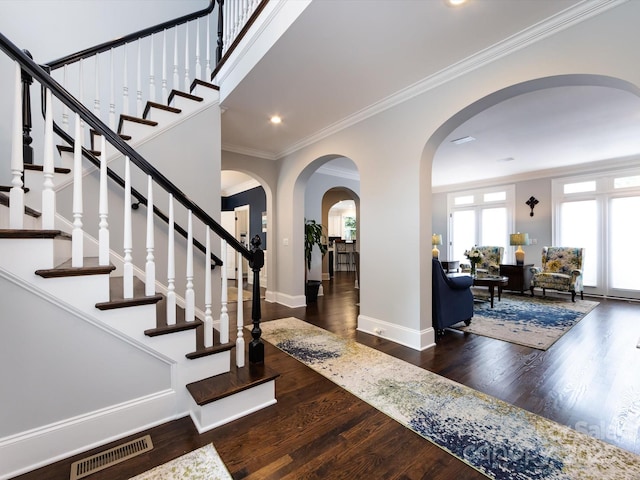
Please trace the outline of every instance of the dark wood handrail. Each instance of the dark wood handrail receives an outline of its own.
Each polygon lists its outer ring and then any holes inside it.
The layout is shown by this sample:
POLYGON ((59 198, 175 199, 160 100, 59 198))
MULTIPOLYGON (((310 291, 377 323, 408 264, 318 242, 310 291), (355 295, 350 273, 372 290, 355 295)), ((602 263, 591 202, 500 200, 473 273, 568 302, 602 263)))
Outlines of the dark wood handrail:
POLYGON ((217 235, 225 240, 235 250, 241 253, 247 260, 252 261, 253 257, 252 252, 236 239, 220 225, 165 176, 148 162, 88 109, 71 95, 40 66, 19 49, 0 32, 0 47, 10 57, 19 62, 22 68, 46 88, 52 91, 55 96, 72 111, 77 113, 84 121, 101 135, 122 154, 129 157, 130 161, 146 174, 151 176, 154 181, 167 192, 172 194, 175 199, 186 208, 192 211, 193 215, 213 230, 217 235))
POLYGON ((108 41, 103 43, 49 62, 46 65, 52 70, 59 68, 66 64, 70 64, 106 51, 125 44, 135 40, 149 36, 153 34, 210 14, 215 9, 216 0, 210 0, 209 6, 202 10, 171 20, 141 30, 113 40, 108 41))

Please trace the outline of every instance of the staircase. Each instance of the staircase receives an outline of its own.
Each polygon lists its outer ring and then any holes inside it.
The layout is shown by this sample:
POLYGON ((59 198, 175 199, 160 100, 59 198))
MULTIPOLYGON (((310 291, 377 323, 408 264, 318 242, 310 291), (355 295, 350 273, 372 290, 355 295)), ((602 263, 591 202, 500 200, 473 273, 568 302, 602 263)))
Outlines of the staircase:
POLYGON ((18 403, 0 436, 0 479, 8 478, 78 452, 188 414, 201 433, 275 403, 275 373, 265 366, 260 336, 260 292, 259 273, 264 259, 258 243, 247 250, 138 152, 154 142, 161 143, 198 120, 220 118, 219 92, 205 74, 172 89, 163 100, 147 99, 142 107, 139 88, 135 116, 123 108, 115 123, 114 101, 110 102, 108 126, 76 98, 64 92, 49 75, 0 34, 0 46, 16 64, 13 144, 11 165, 12 185, 0 188, 0 282, 5 310, 2 323, 9 322, 0 345, 0 359, 14 372, 2 378, 4 390, 18 403), (216 268, 226 261, 227 243, 250 262, 253 273, 252 334, 248 353, 245 349, 243 309, 241 294, 233 327, 229 322, 226 269, 216 268), (25 71, 44 88, 45 132, 42 141, 44 157, 42 166, 23 163, 22 77, 25 71), (221 237, 220 261, 211 251, 211 235, 221 237), (26 299, 19 311, 8 294, 26 299), (61 128, 51 117, 61 110, 61 128), (134 252, 147 252, 138 256, 139 264, 134 263, 134 252), (219 307, 220 314, 215 321, 213 311, 219 307), (73 124, 74 134, 66 133, 73 124))

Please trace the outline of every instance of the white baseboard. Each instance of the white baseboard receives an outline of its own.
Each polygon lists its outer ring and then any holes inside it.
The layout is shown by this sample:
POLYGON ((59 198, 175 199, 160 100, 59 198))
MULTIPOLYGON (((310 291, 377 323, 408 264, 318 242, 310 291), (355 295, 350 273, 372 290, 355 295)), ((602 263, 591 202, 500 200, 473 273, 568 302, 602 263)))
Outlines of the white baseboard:
POLYGON ((151 395, 80 416, 72 418, 47 426, 0 439, 0 480, 5 480, 122 438, 178 418, 176 411, 176 393, 172 388, 151 395))
POLYGON ((357 330, 366 333, 384 338, 416 350, 421 351, 435 346, 435 332, 433 328, 425 329, 421 331, 411 329, 395 324, 363 315, 359 315, 357 330))
POLYGON ((275 301, 281 304, 290 308, 295 308, 302 307, 306 306, 306 299, 305 295, 298 295, 294 296, 286 294, 279 292, 275 292, 275 301))

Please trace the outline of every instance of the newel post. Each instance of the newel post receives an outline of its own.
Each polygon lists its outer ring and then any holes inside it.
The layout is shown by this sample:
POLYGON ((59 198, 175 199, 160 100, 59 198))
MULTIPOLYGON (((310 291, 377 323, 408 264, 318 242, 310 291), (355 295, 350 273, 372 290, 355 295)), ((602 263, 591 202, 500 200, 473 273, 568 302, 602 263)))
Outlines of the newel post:
POLYGON ((252 249, 252 258, 249 263, 249 265, 253 272, 252 311, 252 316, 253 328, 251 332, 252 338, 249 347, 249 360, 250 364, 264 364, 264 344, 261 338, 261 332, 260 323, 261 317, 260 294, 260 270, 264 265, 264 252, 260 248, 261 240, 259 235, 255 235, 251 241, 252 249))
MULTIPOLYGON (((33 82, 32 76, 24 70, 21 71, 22 89, 22 112, 23 134, 23 162, 27 164, 33 164, 33 149, 31 145, 33 140, 31 136, 32 123, 30 93, 30 87, 33 82)), ((28 50, 24 50, 24 52, 29 58, 33 58, 28 50)))

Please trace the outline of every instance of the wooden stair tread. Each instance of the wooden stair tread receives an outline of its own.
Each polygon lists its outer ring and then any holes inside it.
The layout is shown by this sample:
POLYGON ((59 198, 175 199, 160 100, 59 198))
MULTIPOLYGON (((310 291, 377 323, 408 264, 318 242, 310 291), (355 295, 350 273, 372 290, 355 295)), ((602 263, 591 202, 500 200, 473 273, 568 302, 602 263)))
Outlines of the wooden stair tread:
MULTIPOLYGON (((57 147, 59 154, 62 154, 63 152, 72 153, 74 152, 74 148, 69 146, 63 145, 57 145, 57 147)), ((98 157, 101 155, 101 152, 97 150, 93 150, 93 143, 92 145, 92 149, 87 151, 93 155, 93 156, 98 157)), ((63 173, 69 173, 67 172, 60 172, 63 173)), ((70 173, 70 169, 65 169, 69 170, 70 173)), ((57 167, 56 170, 57 172, 57 167)))
POLYGON ((221 374, 188 384, 186 387, 196 403, 201 406, 232 395, 270 381, 275 379, 280 375, 263 364, 258 365, 249 365, 243 368, 232 368, 230 372, 221 374))
POLYGON ((123 296, 123 277, 110 277, 110 301, 97 303, 95 307, 101 310, 107 310, 132 306, 147 305, 156 303, 163 299, 162 295, 157 294, 152 296, 146 296, 144 283, 136 277, 134 277, 134 297, 126 300, 123 296))
POLYGON ((144 334, 151 337, 194 329, 203 323, 197 318, 193 321, 189 322, 185 321, 185 309, 179 306, 176 306, 176 323, 173 325, 167 325, 166 306, 166 296, 162 295, 161 300, 156 303, 156 328, 145 330, 144 334))
POLYGON ((83 267, 72 267, 72 260, 70 259, 52 269, 44 269, 38 270, 34 273, 44 278, 54 278, 76 276, 83 276, 105 274, 110 274, 115 268, 115 266, 111 264, 106 266, 99 265, 98 257, 85 257, 83 260, 83 267))
POLYGON ((151 109, 154 108, 178 114, 182 112, 182 110, 177 108, 162 104, 156 102, 148 101, 146 105, 145 109, 142 117, 146 119, 151 109))
MULTIPOLYGON (((1 188, 0 191, 0 205, 3 205, 7 207, 10 207, 10 196, 5 194, 1 192, 1 188)), ((34 218, 38 218, 41 216, 41 212, 39 212, 25 205, 25 214, 26 214, 34 218)))
POLYGON ((158 125, 158 122, 142 118, 132 116, 123 114, 121 113, 118 128, 118 132, 121 132, 124 122, 125 121, 129 121, 129 122, 141 124, 154 127, 158 125))
MULTIPOLYGON (((12 186, 0 185, 0 192, 4 192, 9 193, 13 187, 12 186)), ((23 186, 24 193, 25 193, 29 192, 29 188, 24 188, 23 186)))
POLYGON ((201 102, 204 100, 203 98, 195 95, 190 94, 176 90, 172 90, 168 98, 169 105, 172 101, 174 97, 178 96, 189 99, 194 101, 201 102))
MULTIPOLYGON (((44 168, 43 165, 28 164, 24 164, 24 170, 37 171, 38 171, 42 172, 44 168)), ((54 167, 54 173, 67 174, 71 172, 71 169, 62 167, 54 167)))
POLYGON ((198 349, 185 355, 189 359, 195 359, 207 356, 226 351, 232 350, 235 346, 235 342, 228 342, 224 344, 215 344, 210 347, 201 347, 198 349))
POLYGON ((66 240, 71 240, 71 235, 65 232, 58 230, 36 230, 24 229, 20 230, 0 229, 0 238, 9 238, 32 239, 51 239, 56 238, 66 240))
POLYGON ((211 83, 199 79, 195 79, 191 84, 190 89, 190 91, 193 91, 196 86, 199 85, 219 91, 220 87, 211 83))

